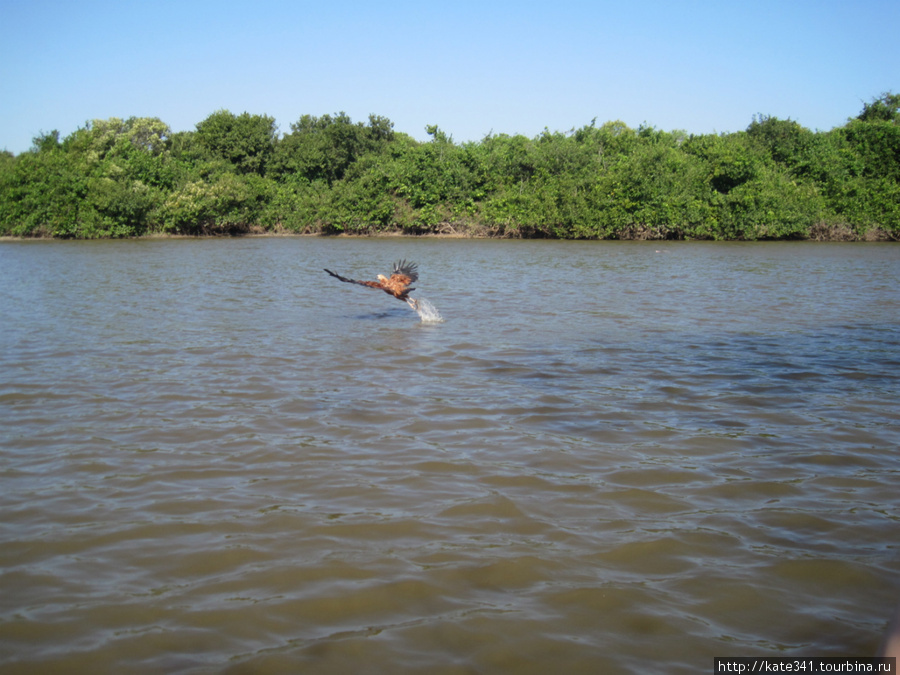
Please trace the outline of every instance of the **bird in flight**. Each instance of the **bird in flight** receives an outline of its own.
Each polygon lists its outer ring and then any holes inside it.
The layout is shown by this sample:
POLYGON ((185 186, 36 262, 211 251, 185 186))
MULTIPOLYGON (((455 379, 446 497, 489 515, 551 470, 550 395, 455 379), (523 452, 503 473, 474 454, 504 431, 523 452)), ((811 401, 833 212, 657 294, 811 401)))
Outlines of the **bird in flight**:
POLYGON ((382 290, 396 298, 409 304, 414 310, 418 310, 418 301, 407 296, 411 291, 416 290, 409 285, 418 280, 417 264, 401 260, 393 264, 393 270, 389 278, 381 274, 377 275, 378 281, 363 281, 345 278, 325 268, 325 272, 343 282, 356 284, 382 290))

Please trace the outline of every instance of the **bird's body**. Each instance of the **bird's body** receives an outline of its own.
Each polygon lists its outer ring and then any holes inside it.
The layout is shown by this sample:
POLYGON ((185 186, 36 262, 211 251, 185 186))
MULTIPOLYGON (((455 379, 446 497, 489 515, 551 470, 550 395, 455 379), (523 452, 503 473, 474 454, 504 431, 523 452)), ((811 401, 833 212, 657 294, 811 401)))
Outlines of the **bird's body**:
POLYGON ((383 275, 377 275, 378 281, 363 281, 345 278, 325 268, 325 272, 343 282, 356 284, 372 288, 380 289, 400 300, 406 302, 414 309, 418 309, 418 304, 416 300, 407 296, 411 291, 416 290, 410 285, 418 279, 417 264, 401 260, 394 264, 390 278, 383 275))

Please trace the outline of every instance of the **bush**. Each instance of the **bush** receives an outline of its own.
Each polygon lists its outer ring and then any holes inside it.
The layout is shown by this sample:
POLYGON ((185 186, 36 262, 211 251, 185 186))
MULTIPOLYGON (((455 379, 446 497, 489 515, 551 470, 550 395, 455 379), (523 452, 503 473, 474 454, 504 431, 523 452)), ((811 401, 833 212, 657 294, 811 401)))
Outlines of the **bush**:
POLYGON ((157 231, 187 234, 238 233, 263 229, 326 233, 427 232, 485 233, 504 236, 576 238, 693 238, 736 239, 868 236, 877 231, 900 239, 900 96, 888 93, 867 104, 860 115, 830 132, 812 132, 793 121, 760 115, 743 131, 731 134, 690 136, 643 126, 635 130, 618 121, 597 126, 593 123, 565 133, 545 131, 536 137, 488 135, 481 142, 458 144, 438 126, 426 127, 431 140, 423 144, 394 130, 391 121, 371 114, 367 124, 354 122, 345 114, 301 117, 280 140, 272 117, 217 111, 198 124, 195 131, 173 133, 157 118, 94 120, 61 141, 56 131, 38 136, 31 150, 18 156, 0 153, 0 234, 24 236, 92 237, 132 236, 157 231))

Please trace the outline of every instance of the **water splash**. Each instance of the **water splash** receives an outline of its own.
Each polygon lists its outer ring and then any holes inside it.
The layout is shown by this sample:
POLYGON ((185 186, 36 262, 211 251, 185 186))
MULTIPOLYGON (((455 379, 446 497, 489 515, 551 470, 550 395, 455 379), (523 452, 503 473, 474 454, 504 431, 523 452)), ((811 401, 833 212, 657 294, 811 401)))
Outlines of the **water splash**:
POLYGON ((425 298, 419 297, 417 300, 417 306, 416 310, 421 319, 422 323, 442 323, 444 320, 437 308, 429 301, 425 298))

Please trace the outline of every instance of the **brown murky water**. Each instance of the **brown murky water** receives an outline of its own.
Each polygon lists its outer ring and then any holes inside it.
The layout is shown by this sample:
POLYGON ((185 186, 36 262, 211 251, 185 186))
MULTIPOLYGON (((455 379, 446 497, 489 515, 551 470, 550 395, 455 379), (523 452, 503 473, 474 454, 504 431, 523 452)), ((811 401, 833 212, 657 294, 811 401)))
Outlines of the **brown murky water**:
POLYGON ((714 655, 872 655, 900 595, 900 249, 896 245, 511 242, 439 240, 265 239, 98 242, 9 242, 0 244, 0 660, 3 673, 486 673, 711 672, 714 655), (334 282, 321 269, 369 279, 402 256, 420 263, 417 296, 430 299, 445 321, 430 324, 384 293, 334 282))

